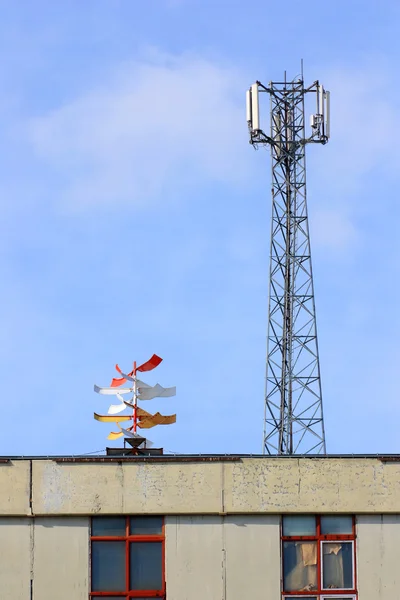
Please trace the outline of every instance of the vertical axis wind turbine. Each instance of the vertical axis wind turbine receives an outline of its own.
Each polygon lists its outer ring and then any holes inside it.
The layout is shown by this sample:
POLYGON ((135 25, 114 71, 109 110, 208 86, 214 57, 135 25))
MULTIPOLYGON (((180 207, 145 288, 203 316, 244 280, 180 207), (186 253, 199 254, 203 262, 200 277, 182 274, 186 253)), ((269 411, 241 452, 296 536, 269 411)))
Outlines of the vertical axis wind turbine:
POLYGON ((140 444, 147 441, 137 433, 137 428, 146 429, 159 425, 168 425, 176 422, 176 414, 170 415, 162 415, 158 412, 154 414, 149 413, 138 406, 138 401, 149 400, 160 397, 166 398, 176 396, 176 387, 164 388, 158 384, 151 386, 137 379, 137 373, 152 371, 162 362, 162 358, 154 354, 149 360, 138 366, 135 360, 132 370, 128 373, 124 373, 117 364, 115 368, 121 377, 113 378, 109 387, 100 387, 94 384, 94 391, 103 395, 116 397, 120 404, 113 404, 109 407, 107 416, 94 413, 94 418, 101 422, 116 423, 119 432, 110 432, 107 439, 116 440, 124 436, 131 439, 136 438, 140 444), (133 424, 126 429, 122 428, 120 423, 133 420, 133 424), (119 413, 124 412, 127 408, 133 410, 131 414, 119 415, 119 413), (132 396, 126 400, 123 395, 132 396), (130 387, 120 387, 126 383, 130 387))
POLYGON ((268 88, 258 81, 250 87, 246 96, 247 120, 250 136, 250 143, 256 148, 260 145, 269 145, 271 149, 272 165, 272 216, 266 374, 266 380, 263 453, 285 455, 326 453, 313 280, 306 195, 305 145, 311 143, 326 144, 330 135, 329 94, 317 80, 305 89, 302 76, 288 83, 285 75, 283 82, 270 82, 268 88), (265 134, 260 125, 259 100, 265 92, 270 98, 270 131, 265 134), (316 94, 316 114, 311 115, 310 134, 306 137, 304 117, 304 103, 306 94, 316 94))

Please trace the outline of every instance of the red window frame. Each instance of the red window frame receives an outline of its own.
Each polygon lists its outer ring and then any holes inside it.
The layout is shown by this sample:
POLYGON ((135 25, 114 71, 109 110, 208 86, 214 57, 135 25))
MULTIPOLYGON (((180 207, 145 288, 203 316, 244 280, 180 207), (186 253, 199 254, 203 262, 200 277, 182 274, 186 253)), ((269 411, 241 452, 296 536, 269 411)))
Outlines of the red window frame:
MULTIPOLYGON (((355 518, 352 514, 352 534, 321 534, 321 517, 330 516, 335 515, 311 515, 316 517, 316 534, 312 536, 283 536, 283 516, 281 520, 281 543, 282 549, 281 553, 282 571, 282 599, 290 596, 299 597, 303 596, 307 598, 315 597, 319 600, 329 596, 336 597, 349 597, 357 599, 356 547, 356 533, 355 518), (308 541, 317 543, 317 589, 310 591, 286 591, 283 589, 284 583, 284 579, 283 575, 284 571, 283 546, 283 542, 295 542, 297 541, 308 541), (322 542, 328 542, 331 541, 349 541, 353 542, 353 577, 354 589, 337 589, 339 588, 325 589, 322 588, 322 542)), ((291 517, 297 515, 287 515, 291 517)), ((306 516, 300 514, 297 516, 306 516)))
MULTIPOLYGON (((96 536, 90 535, 90 547, 92 548, 92 541, 125 541, 125 567, 126 591, 119 592, 105 591, 90 591, 89 598, 92 600, 96 598, 107 597, 117 598, 121 600, 127 600, 133 598, 154 598, 165 599, 166 590, 165 575, 165 521, 162 517, 162 525, 161 534, 134 535, 130 534, 130 518, 134 519, 135 515, 130 515, 125 517, 125 536, 96 536), (130 544, 137 542, 161 542, 162 546, 162 590, 130 590, 130 544)), ((90 572, 90 585, 92 580, 92 563, 91 561, 90 572)), ((144 518, 144 515, 136 515, 139 518, 144 518)), ((101 518, 100 514, 95 517, 101 518)), ((160 515, 153 515, 158 517, 160 515)))

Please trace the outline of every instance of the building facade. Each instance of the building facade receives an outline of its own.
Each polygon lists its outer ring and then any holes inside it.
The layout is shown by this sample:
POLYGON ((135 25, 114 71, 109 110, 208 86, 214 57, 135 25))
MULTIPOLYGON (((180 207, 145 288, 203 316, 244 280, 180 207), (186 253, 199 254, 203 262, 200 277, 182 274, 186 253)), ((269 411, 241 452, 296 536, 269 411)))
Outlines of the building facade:
POLYGON ((0 458, 0 600, 119 600, 153 598, 181 600, 397 600, 400 596, 400 457, 309 457, 181 456, 128 457, 106 456, 102 457, 0 458))

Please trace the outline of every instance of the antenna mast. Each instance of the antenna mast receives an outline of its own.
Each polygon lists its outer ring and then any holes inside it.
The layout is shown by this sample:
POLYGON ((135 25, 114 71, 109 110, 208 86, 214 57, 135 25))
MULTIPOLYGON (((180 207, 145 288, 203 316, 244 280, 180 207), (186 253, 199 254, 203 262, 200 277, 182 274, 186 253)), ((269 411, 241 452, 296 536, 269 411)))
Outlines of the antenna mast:
POLYGON ((285 72, 284 82, 271 82, 267 88, 258 81, 246 92, 247 118, 251 144, 256 148, 260 145, 269 145, 271 149, 272 165, 272 214, 267 349, 265 406, 263 448, 264 453, 281 455, 326 453, 314 293, 306 196, 305 146, 309 143, 327 144, 329 136, 329 94, 318 81, 305 89, 302 77, 287 83, 285 72), (270 94, 270 123, 269 132, 265 134, 260 125, 259 94, 270 94), (306 94, 314 94, 316 98, 316 113, 311 116, 310 133, 306 138, 304 115, 304 103, 306 94))

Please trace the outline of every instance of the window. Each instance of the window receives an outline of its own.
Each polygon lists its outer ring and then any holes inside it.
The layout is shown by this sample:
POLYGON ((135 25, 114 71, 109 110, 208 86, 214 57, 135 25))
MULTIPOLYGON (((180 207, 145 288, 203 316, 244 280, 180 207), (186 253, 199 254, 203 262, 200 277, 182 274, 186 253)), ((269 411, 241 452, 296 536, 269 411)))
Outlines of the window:
POLYGON ((306 595, 296 596, 291 595, 289 596, 284 596, 284 600, 356 600, 356 596, 355 595, 347 596, 349 595, 343 596, 332 595, 326 596, 304 596, 306 595))
POLYGON ((154 597, 163 598, 165 593, 164 570, 164 525, 163 518, 158 516, 133 517, 93 517, 91 527, 91 599, 100 598, 104 600, 127 600, 133 598, 137 600, 154 597))
POLYGON ((339 596, 333 595, 329 595, 331 596, 325 596, 320 600, 356 600, 356 596, 342 596, 344 595, 339 596))
POLYGON ((288 600, 317 600, 319 599, 315 596, 294 596, 290 595, 292 596, 285 596, 284 598, 288 600))
POLYGON ((317 600, 319 599, 315 596, 305 596, 301 595, 303 596, 285 596, 285 599, 294 600, 317 600))
POLYGON ((356 600, 355 563, 355 534, 354 517, 345 515, 320 516, 308 515, 289 515, 283 517, 282 522, 283 598, 293 600, 356 600))

